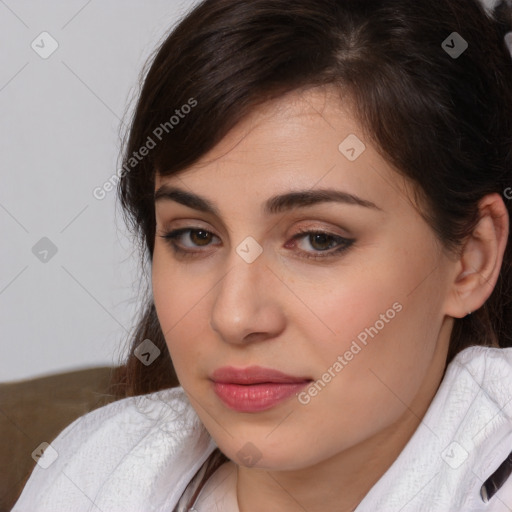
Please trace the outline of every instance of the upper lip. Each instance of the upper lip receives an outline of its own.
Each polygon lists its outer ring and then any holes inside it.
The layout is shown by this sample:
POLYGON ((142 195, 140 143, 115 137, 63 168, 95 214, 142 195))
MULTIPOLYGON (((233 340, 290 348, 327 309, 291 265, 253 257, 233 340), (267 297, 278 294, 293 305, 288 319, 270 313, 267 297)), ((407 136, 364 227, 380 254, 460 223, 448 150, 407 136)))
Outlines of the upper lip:
POLYGON ((297 377, 289 375, 274 369, 257 366, 252 366, 244 368, 236 368, 231 366, 227 366, 216 369, 211 376, 212 381, 222 383, 245 384, 270 383, 289 383, 310 381, 311 379, 307 377, 297 377))

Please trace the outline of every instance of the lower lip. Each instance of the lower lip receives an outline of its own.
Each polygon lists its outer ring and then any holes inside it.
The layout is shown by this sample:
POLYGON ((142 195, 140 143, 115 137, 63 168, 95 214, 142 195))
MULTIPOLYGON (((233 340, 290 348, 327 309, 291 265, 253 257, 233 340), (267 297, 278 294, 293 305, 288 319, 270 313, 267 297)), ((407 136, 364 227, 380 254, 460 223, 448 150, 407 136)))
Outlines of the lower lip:
POLYGON ((220 399, 229 407, 240 412, 257 412, 269 409, 275 406, 289 397, 297 393, 304 387, 310 383, 308 380, 303 382, 285 383, 266 383, 250 385, 246 385, 227 383, 213 382, 214 390, 220 399))

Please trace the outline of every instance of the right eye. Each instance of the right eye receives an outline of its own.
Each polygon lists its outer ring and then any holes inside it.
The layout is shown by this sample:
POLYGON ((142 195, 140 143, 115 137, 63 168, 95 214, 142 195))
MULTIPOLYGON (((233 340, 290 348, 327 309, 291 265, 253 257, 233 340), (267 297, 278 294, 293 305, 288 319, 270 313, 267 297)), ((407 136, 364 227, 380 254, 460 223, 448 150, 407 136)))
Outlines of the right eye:
POLYGON ((158 235, 168 243, 176 254, 192 256, 196 253, 203 252, 205 251, 199 251, 189 250, 195 247, 205 247, 212 244, 209 243, 216 235, 202 228, 194 228, 191 227, 187 228, 183 228, 164 233, 164 235, 158 235), (192 245, 187 245, 182 242, 184 238, 192 242, 192 245), (188 234, 188 237, 184 237, 185 234, 188 234))

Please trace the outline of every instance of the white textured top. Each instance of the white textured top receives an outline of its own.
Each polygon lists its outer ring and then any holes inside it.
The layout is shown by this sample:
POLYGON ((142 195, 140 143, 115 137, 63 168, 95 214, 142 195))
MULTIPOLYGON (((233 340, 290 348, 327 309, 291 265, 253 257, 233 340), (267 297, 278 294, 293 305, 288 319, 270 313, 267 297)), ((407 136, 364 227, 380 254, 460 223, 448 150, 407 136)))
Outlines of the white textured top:
MULTIPOLYGON (((95 410, 77 419, 53 440, 36 466, 12 512, 173 512, 187 486, 216 446, 194 411, 182 388, 178 387, 140 396, 123 399, 95 410)), ((480 495, 481 485, 502 463, 512 451, 512 348, 500 349, 477 346, 468 348, 457 355, 448 367, 442 382, 420 425, 398 457, 360 503, 355 512, 512 512, 512 475, 488 503, 484 503, 480 495)), ((212 476, 193 507, 199 512, 237 512, 235 466, 231 463, 220 467, 212 476)))

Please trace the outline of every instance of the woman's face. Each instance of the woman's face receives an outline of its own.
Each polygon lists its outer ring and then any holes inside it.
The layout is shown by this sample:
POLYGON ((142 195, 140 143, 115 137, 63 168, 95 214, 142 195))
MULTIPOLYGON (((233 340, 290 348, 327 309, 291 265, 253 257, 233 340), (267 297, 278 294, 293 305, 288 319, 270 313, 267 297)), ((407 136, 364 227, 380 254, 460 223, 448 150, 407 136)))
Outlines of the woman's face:
POLYGON ((384 437, 388 441, 416 427, 441 381, 453 319, 445 315, 452 261, 440 248, 433 233, 417 211, 405 181, 376 151, 345 104, 326 88, 287 95, 259 109, 237 126, 201 162, 174 176, 157 180, 155 191, 166 185, 206 200, 215 210, 206 212, 198 202, 186 206, 182 198, 162 195, 156 202, 156 238, 152 271, 153 294, 158 316, 179 379, 196 412, 222 451, 238 464, 270 469, 302 469, 384 437), (294 384, 276 384, 272 377, 255 379, 273 384, 233 384, 234 378, 218 378, 225 384, 213 383, 214 371, 226 366, 244 370, 252 365, 272 369, 296 378, 294 384), (314 197, 308 202, 276 199, 299 191, 314 197), (318 200, 320 190, 339 193, 338 200, 318 200), (192 229, 167 240, 161 236, 177 229, 192 229))

